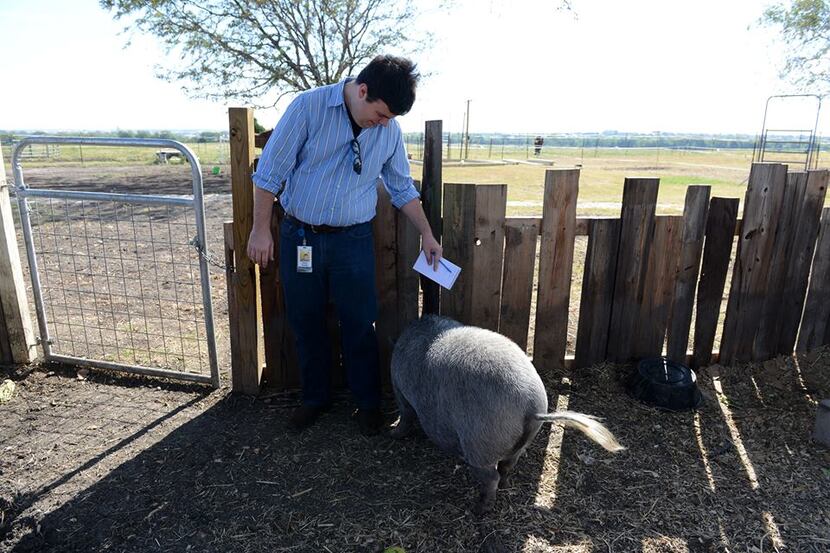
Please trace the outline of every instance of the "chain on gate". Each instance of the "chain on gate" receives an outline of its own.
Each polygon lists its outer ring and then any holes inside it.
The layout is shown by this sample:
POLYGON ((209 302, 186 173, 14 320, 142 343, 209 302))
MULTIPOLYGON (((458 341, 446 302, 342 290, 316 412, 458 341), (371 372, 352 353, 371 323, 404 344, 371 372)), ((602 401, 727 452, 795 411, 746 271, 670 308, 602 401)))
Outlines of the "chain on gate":
POLYGON ((197 254, 201 257, 210 265, 222 270, 222 271, 227 272, 232 269, 226 263, 209 252, 202 246, 197 236, 195 236, 187 243, 190 245, 196 250, 197 254))

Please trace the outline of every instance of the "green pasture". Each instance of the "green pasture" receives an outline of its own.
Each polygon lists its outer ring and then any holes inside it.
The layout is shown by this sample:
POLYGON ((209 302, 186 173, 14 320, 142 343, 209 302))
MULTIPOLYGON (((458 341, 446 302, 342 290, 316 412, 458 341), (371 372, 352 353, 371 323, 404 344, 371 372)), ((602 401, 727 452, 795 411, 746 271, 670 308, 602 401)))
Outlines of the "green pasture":
MULTIPOLYGON (((688 185, 710 185, 712 195, 743 198, 751 161, 751 152, 742 150, 724 151, 695 151, 627 149, 601 149, 582 155, 579 149, 554 149, 543 153, 542 158, 553 162, 552 166, 523 164, 499 166, 444 166, 443 181, 449 183, 508 184, 508 215, 540 215, 542 208, 544 176, 548 169, 581 167, 578 213, 582 215, 619 215, 619 205, 622 199, 623 184, 626 177, 654 177, 662 179, 658 199, 658 214, 681 214, 688 185)), ((422 171, 421 165, 412 164, 412 175, 419 179, 422 171)), ((524 156, 512 158, 524 161, 524 156)))
MULTIPOLYGON (((23 167, 46 167, 60 165, 76 167, 97 166, 142 165, 152 165, 156 163, 156 157, 155 152, 160 148, 139 147, 92 146, 60 145, 59 152, 56 156, 49 158, 39 155, 43 153, 42 145, 33 145, 34 157, 24 158, 23 167)), ((229 160, 228 143, 185 143, 196 155, 203 166, 215 165, 220 163, 227 164, 229 160)), ((11 156, 11 149, 5 142, 2 146, 3 159, 8 169, 11 156)), ((182 161, 174 159, 170 163, 183 163, 182 161)))

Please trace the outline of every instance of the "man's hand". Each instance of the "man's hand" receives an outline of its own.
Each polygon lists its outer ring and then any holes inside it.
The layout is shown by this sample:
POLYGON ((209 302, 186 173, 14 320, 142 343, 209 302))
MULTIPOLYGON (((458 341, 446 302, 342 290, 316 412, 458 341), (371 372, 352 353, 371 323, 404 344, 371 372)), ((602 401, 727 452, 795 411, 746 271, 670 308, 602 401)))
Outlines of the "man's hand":
POLYGON ((247 249, 247 255, 253 262, 259 264, 262 268, 266 268, 269 261, 274 261, 274 243, 269 229, 266 231, 258 231, 255 226, 251 232, 248 240, 247 249))
POLYGON ((443 251, 441 246, 434 237, 431 232, 422 235, 422 249, 424 252, 428 263, 432 264, 434 271, 437 271, 443 251))
POLYGON ((438 243, 433 234, 429 223, 426 217, 419 199, 416 198, 403 205, 400 209, 411 221, 421 234, 422 249, 425 254, 427 262, 433 266, 434 271, 438 271, 439 261, 443 254, 442 246, 438 243))

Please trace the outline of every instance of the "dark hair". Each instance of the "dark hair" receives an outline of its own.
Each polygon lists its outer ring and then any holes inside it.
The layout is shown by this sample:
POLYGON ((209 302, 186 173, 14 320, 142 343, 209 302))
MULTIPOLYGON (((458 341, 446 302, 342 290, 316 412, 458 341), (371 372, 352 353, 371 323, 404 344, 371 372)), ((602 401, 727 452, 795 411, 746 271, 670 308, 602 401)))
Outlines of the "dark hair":
POLYGON ((366 84, 368 90, 367 101, 372 102, 379 99, 384 101, 391 112, 396 115, 406 114, 411 108, 415 100, 415 93, 418 80, 420 76, 416 70, 416 66, 410 59, 389 55, 379 55, 372 60, 359 74, 356 79, 357 84, 366 84))

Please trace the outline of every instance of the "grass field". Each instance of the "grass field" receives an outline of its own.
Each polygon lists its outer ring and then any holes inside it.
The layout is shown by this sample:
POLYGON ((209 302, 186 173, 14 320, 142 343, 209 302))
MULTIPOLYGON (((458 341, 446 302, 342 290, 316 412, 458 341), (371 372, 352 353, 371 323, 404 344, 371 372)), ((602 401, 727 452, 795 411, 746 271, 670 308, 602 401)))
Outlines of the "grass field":
MULTIPOLYGON (((617 215, 622 197, 623 184, 625 177, 657 177, 662 179, 658 199, 658 214, 678 214, 682 212, 686 189, 691 184, 706 184, 712 186, 712 195, 743 198, 751 161, 751 152, 743 150, 721 151, 696 151, 600 149, 582 157, 578 148, 548 151, 546 159, 553 161, 553 168, 582 166, 578 210, 579 215, 617 215)), ((503 183, 508 185, 508 213, 512 215, 535 215, 541 213, 544 175, 549 166, 521 164, 493 167, 444 167, 443 182, 503 183)), ((420 166, 413 166, 413 175, 420 175, 420 166)), ((524 152, 515 152, 523 155, 512 159, 524 159, 524 152)), ((509 151, 504 157, 510 159, 509 151)))
MULTIPOLYGON (((60 145, 59 154, 51 159, 43 157, 33 157, 24 161, 26 167, 41 167, 59 164, 70 166, 96 166, 135 165, 154 164, 156 159, 155 152, 158 148, 136 147, 91 146, 60 145)), ((228 143, 187 143, 186 145, 198 156, 203 166, 208 166, 216 164, 227 164, 229 159, 228 143)), ((3 159, 8 171, 11 157, 11 147, 3 142, 2 147, 3 159)), ((33 145, 33 153, 38 154, 42 152, 41 145, 33 145)), ((174 159, 173 163, 181 162, 174 159)))

